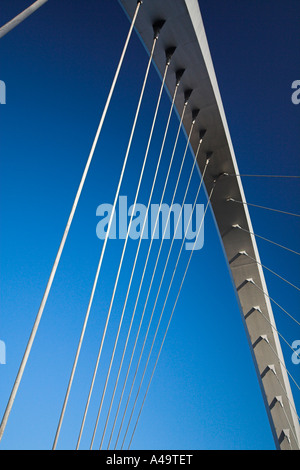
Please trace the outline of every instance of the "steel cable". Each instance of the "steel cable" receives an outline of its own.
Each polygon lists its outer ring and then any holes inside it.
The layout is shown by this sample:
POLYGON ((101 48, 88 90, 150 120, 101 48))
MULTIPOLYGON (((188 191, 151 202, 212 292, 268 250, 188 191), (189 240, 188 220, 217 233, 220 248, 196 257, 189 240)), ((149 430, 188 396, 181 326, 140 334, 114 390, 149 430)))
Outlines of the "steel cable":
MULTIPOLYGON (((132 128, 126 153, 123 164, 121 175, 119 181, 109 222, 99 261, 90 297, 85 319, 80 338, 68 385, 59 421, 53 446, 54 450, 56 447, 57 441, 62 423, 71 388, 78 360, 87 323, 90 312, 96 289, 107 243, 117 202, 124 173, 129 154, 136 125, 146 85, 154 51, 157 40, 155 36, 153 43, 153 47, 148 63, 142 88, 140 95, 132 128)), ((105 335, 107 328, 108 320, 107 318, 104 330, 105 335)))
POLYGON ((53 282, 60 260, 75 213, 82 191, 88 172, 103 125, 110 103, 116 84, 134 26, 142 2, 138 1, 134 15, 117 68, 106 102, 91 149, 77 192, 73 204, 64 232, 50 275, 47 284, 29 339, 13 386, 1 423, 0 430, 0 441, 4 432, 8 418, 14 402, 30 353, 44 310, 53 282))
MULTIPOLYGON (((132 222, 139 192, 147 159, 157 117, 159 107, 167 73, 171 61, 167 61, 157 103, 152 125, 144 158, 143 166, 141 171, 131 216, 126 236, 122 253, 116 278, 108 313, 108 320, 110 317, 112 307, 120 273, 128 240, 129 235, 132 222)), ((92 448, 96 432, 106 390, 116 349, 119 336, 124 316, 124 312, 123 310, 120 320, 117 334, 113 349, 108 371, 100 404, 92 438, 90 448, 92 448)), ((101 343, 97 359, 93 377, 83 421, 80 432, 79 441, 80 439, 84 422, 95 380, 102 351, 103 342, 105 337, 103 337, 101 343)), ((77 446, 78 448, 79 443, 78 441, 77 446)))
MULTIPOLYGON (((160 202, 160 206, 161 206, 164 196, 169 178, 170 173, 173 163, 174 157, 176 150, 179 136, 182 125, 183 119, 187 108, 188 100, 185 101, 180 120, 178 127, 177 133, 174 144, 172 154, 170 160, 167 174, 165 178, 164 188, 163 189, 160 202)), ((111 432, 110 441, 112 437, 116 423, 124 393, 130 369, 138 339, 141 328, 143 321, 143 314, 142 316, 139 325, 129 364, 123 386, 119 402, 114 421, 113 428, 111 432)), ((138 291, 133 311, 133 317, 135 314, 138 303, 142 286, 148 263, 149 258, 151 251, 153 241, 153 237, 151 237, 150 243, 140 282, 138 291)), ((157 215, 154 228, 154 233, 158 221, 159 213, 157 215)))
MULTIPOLYGON (((182 288, 190 263, 194 250, 192 249, 179 289, 177 295, 165 332, 157 357, 144 397, 142 403, 134 428, 132 435, 130 439, 129 448, 131 444, 141 413, 143 407, 148 393, 161 352, 166 336, 170 326, 171 322, 182 288)), ((133 407, 127 427, 123 440, 122 445, 122 449, 125 442, 126 437, 137 401, 141 388, 142 384, 150 358, 154 344, 165 308, 170 290, 174 279, 177 268, 181 255, 182 250, 184 245, 185 238, 182 243, 181 247, 176 263, 165 300, 156 330, 152 343, 151 347, 144 370, 142 378, 138 389, 133 407)), ((209 204, 215 187, 215 182, 209 195, 209 196, 204 212, 201 223, 198 230, 194 245, 195 246, 197 242, 209 204)), ((196 203, 198 195, 195 199, 195 203, 196 203)), ((191 222, 191 216, 190 219, 191 222)))
MULTIPOLYGON (((147 218, 152 197, 156 181, 162 155, 164 148, 171 117, 173 110, 176 97, 179 85, 179 80, 176 85, 166 126, 163 141, 162 143, 157 166, 150 194, 148 204, 146 211, 144 222, 141 231, 139 242, 133 265, 126 295, 122 311, 121 318, 123 317, 127 304, 127 302, 132 282, 139 253, 141 242, 142 241, 147 218)), ((100 447, 101 448, 106 431, 115 395, 124 359, 133 323, 135 316, 135 310, 131 317, 130 325, 129 326, 125 343, 114 387, 106 419, 100 447)), ((109 448, 110 442, 109 440, 108 446, 109 448)))

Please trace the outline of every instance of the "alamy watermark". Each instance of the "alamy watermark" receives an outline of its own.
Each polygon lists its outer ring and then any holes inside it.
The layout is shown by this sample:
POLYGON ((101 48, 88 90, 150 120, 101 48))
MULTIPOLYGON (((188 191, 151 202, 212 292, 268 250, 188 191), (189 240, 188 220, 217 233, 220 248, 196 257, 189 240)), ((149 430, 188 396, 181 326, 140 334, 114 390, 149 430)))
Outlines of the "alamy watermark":
POLYGON ((295 90, 292 94, 291 96, 291 100, 293 104, 297 105, 300 104, 300 80, 294 80, 291 86, 292 89, 295 90))
POLYGON ((6 364, 6 347, 4 341, 0 340, 0 364, 6 364))
POLYGON ((143 204, 137 203, 128 207, 127 196, 120 196, 114 212, 112 204, 104 203, 97 207, 96 214, 100 219, 96 227, 96 234, 99 239, 104 240, 106 236, 110 219, 112 220, 108 238, 113 239, 125 239, 128 231, 128 237, 134 240, 141 239, 169 239, 174 237, 174 239, 185 239, 185 249, 189 251, 194 250, 199 250, 203 247, 204 241, 204 204, 196 204, 193 211, 193 204, 172 204, 170 207, 167 203, 159 204, 151 204, 149 209, 143 204))
MULTIPOLYGON (((2 80, 0 80, 0 104, 6 104, 6 85, 4 81, 2 80)), ((2 364, 6 364, 6 347, 4 341, 0 340, 0 365, 2 364)))
POLYGON ((2 80, 0 80, 0 104, 6 104, 6 85, 4 81, 2 80))
POLYGON ((294 340, 292 344, 292 348, 294 351, 294 353, 292 355, 292 360, 293 364, 297 365, 300 364, 300 340, 294 340))

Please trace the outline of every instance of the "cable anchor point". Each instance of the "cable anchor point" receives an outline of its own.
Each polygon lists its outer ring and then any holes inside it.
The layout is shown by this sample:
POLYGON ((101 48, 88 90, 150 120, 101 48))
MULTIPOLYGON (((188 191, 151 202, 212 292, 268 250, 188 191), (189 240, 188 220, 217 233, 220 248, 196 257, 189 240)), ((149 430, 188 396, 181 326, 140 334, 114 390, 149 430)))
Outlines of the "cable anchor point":
POLYGON ((161 19, 154 22, 156 23, 153 24, 154 38, 154 39, 158 39, 160 33, 163 26, 164 26, 165 22, 165 20, 161 19))

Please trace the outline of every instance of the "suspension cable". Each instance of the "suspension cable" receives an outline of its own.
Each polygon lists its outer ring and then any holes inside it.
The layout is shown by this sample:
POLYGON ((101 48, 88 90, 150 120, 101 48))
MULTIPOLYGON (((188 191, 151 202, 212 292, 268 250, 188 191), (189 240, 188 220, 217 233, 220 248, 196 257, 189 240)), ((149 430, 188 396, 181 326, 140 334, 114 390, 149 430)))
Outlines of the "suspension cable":
MULTIPOLYGON (((157 41, 157 37, 154 37, 152 50, 150 55, 140 96, 135 116, 127 149, 119 182, 112 210, 110 217, 106 234, 100 257, 96 273, 88 306, 84 323, 73 366, 67 390, 58 426, 53 446, 54 450, 55 449, 66 407, 75 372, 81 347, 88 319, 93 301, 104 256, 105 250, 109 235, 115 210, 126 165, 131 147, 133 137, 139 113, 144 92, 150 68, 155 47, 157 41)), ((106 321, 105 332, 106 332, 108 321, 106 321)))
POLYGON ((276 351, 271 345, 268 339, 267 342, 267 343, 280 363, 292 380, 298 389, 300 390, 300 387, 294 378, 291 374, 286 367, 284 363, 279 357, 276 351))
POLYGON ((30 353, 43 313, 54 279, 64 247, 72 222, 80 197, 87 175, 103 125, 109 106, 116 84, 128 45, 134 26, 139 9, 143 1, 138 1, 135 12, 125 43, 119 62, 106 102, 99 124, 93 143, 79 186, 73 204, 65 229, 51 272, 48 281, 35 321, 30 335, 20 367, 13 386, 5 412, 3 416, 0 428, 0 441, 4 432, 8 418, 12 408, 30 353))
POLYGON ((4 37, 5 35, 21 23, 32 14, 47 2, 49 0, 36 0, 33 4, 28 7, 23 11, 11 20, 5 24, 1 27, 0 28, 0 38, 4 37))
MULTIPOLYGON (((155 275, 158 262, 160 255, 165 234, 168 224, 170 215, 169 211, 168 218, 162 238, 154 269, 153 270, 152 276, 148 290, 146 301, 145 300, 142 316, 143 319, 145 313, 150 293, 155 275)), ((171 206, 172 206, 178 186, 184 163, 188 147, 193 129, 194 128, 195 120, 193 120, 190 129, 189 134, 181 164, 176 183, 175 189, 173 195, 171 206)), ((149 329, 149 325, 147 331, 143 344, 142 351, 144 350, 145 344, 148 335, 149 329)), ((132 388, 131 389, 123 417, 125 416, 130 397, 131 396, 132 388)), ((137 367, 135 375, 133 381, 133 385, 135 380, 138 367, 137 367)), ((159 211, 157 215, 159 218, 159 211)), ((150 326, 151 319, 149 324, 150 326)))
POLYGON ((257 288, 273 302, 286 314, 296 323, 300 326, 300 323, 290 314, 277 302, 271 297, 270 297, 268 293, 264 291, 261 287, 257 285, 253 279, 247 279, 248 283, 249 282, 257 288))
MULTIPOLYGON (((178 218, 171 244, 170 245, 169 250, 166 261, 165 260, 163 274, 162 272, 160 283, 157 292, 154 304, 150 318, 149 324, 144 343, 145 344, 147 337, 151 324, 156 306, 165 275, 172 250, 180 220, 182 209, 185 203, 186 198, 190 184, 193 173, 194 167, 196 162, 196 158, 195 158, 187 185, 186 190, 182 204, 180 214, 178 218)), ((209 161, 207 159, 204 169, 200 183, 197 193, 197 198, 201 188, 206 171, 209 161)), ((202 139, 199 144, 199 149, 202 141, 202 139)), ((141 356, 143 352, 142 349, 141 356)))
POLYGON ((267 210, 292 216, 296 217, 300 217, 300 215, 298 214, 293 213, 285 211, 267 207, 247 202, 240 201, 230 197, 230 198, 227 199, 228 202, 234 202, 250 206, 267 210))
POLYGON ((232 226, 232 228, 236 228, 255 236, 256 237, 263 239, 263 240, 275 245, 279 247, 295 254, 300 256, 300 253, 285 246, 271 240, 257 234, 244 228, 243 228, 237 224, 236 224, 232 226))
MULTIPOLYGON (((284 406, 282 406, 282 409, 288 423, 290 429, 296 442, 298 445, 299 447, 299 442, 297 436, 296 436, 292 426, 285 410, 284 406)), ((297 415, 298 419, 299 421, 299 418, 297 415)))
MULTIPOLYGON (((128 228, 120 261, 109 309, 107 318, 109 320, 120 273, 128 240, 129 235, 132 222, 139 192, 147 159, 155 125, 166 78, 170 63, 169 59, 166 65, 155 112, 152 125, 142 168, 137 189, 132 212, 128 228)), ((116 349, 124 315, 124 311, 120 319, 118 330, 111 358, 107 375, 96 421, 90 447, 92 448, 96 432, 106 390, 116 349)), ((80 433, 80 437, 82 432, 84 422, 89 403, 95 380, 102 351, 103 344, 105 337, 105 330, 101 343, 97 359, 92 382, 83 421, 82 427, 80 433)), ((79 443, 78 441, 77 448, 79 443)))
POLYGON ((288 401, 296 416, 298 420, 299 421, 300 421, 300 417, 299 417, 296 409, 294 403, 292 403, 287 394, 287 392, 281 381, 280 381, 276 372, 275 368, 274 366, 274 370, 272 369, 271 369, 276 378, 282 389, 285 394, 286 398, 288 401))
POLYGON ((252 257, 246 252, 244 251, 239 252, 239 253, 246 256, 250 259, 254 261, 256 263, 260 265, 265 269, 272 273, 274 275, 288 284, 292 287, 299 291, 300 291, 300 288, 293 284, 289 281, 274 271, 252 257))
POLYGON ((264 315, 259 307, 254 307, 254 310, 260 313, 262 316, 269 324, 272 328, 282 339, 291 350, 292 351, 296 354, 296 356, 300 358, 300 353, 295 353, 294 349, 292 347, 282 334, 281 334, 271 321, 264 315))
MULTIPOLYGON (((162 155, 164 148, 171 117, 173 110, 178 89, 180 81, 179 79, 176 85, 166 126, 163 140, 159 156, 156 170, 149 198, 148 205, 146 211, 145 217, 141 231, 138 247, 136 253, 134 262, 123 307, 121 317, 121 321, 125 311, 130 290, 137 261, 146 223, 147 218, 153 193, 161 160, 162 155)), ((125 343, 123 350, 122 356, 117 375, 115 382, 114 388, 111 399, 109 409, 107 415, 101 442, 100 448, 101 448, 106 431, 115 395, 121 371, 132 327, 135 315, 135 310, 132 315, 125 343)), ((110 444, 110 440, 108 446, 108 448, 110 444)))
MULTIPOLYGON (((160 202, 160 206, 161 206, 164 196, 166 189, 176 150, 179 136, 182 124, 188 103, 188 98, 184 104, 175 140, 167 174, 165 180, 164 188, 163 189, 160 202)), ((111 432, 110 440, 111 440, 120 408, 124 393, 130 369, 138 339, 141 328, 143 321, 144 315, 143 311, 140 321, 134 345, 126 375, 123 386, 117 410, 114 421, 113 428, 111 432)), ((153 241, 153 237, 151 237, 150 243, 140 282, 138 291, 133 311, 133 316, 135 314, 143 282, 149 258, 152 246, 153 241)), ((154 229, 154 233, 155 231, 159 216, 157 213, 154 229)))
POLYGON ((300 176, 296 175, 269 175, 251 174, 232 174, 224 173, 225 176, 230 176, 237 177, 235 176, 244 177, 255 177, 272 178, 300 178, 300 176))
MULTIPOLYGON (((177 222, 172 239, 167 258, 164 264, 164 269, 161 278, 151 315, 149 320, 148 325, 143 344, 139 357, 134 376, 133 381, 127 402, 128 405, 135 381, 141 360, 150 329, 152 322, 155 310, 158 299, 165 275, 169 260, 179 224, 181 214, 180 212, 177 222)), ((190 184, 196 162, 197 156, 194 160, 190 174, 182 204, 182 206, 184 205, 190 184)), ((197 200, 198 195, 201 188, 208 164, 210 160, 207 160, 205 166, 199 186, 195 200, 197 200)), ((197 151, 197 155, 198 154, 202 142, 201 138, 199 144, 197 151)), ((124 417, 127 409, 127 406, 124 413, 124 417)), ((175 275, 176 268, 175 266, 174 273, 175 275)), ((149 288, 151 290, 151 282, 149 288)), ((189 225, 189 223, 186 231, 187 232, 189 225)), ((165 239, 163 235, 162 240, 165 239)), ((146 307, 145 303, 144 310, 146 307)), ((194 209, 193 206, 192 213, 194 209)), ((182 213, 182 207, 181 210, 182 213)), ((155 275, 155 269, 154 272, 155 275)))
MULTIPOLYGON (((192 249, 177 295, 165 332, 157 357, 145 394, 143 400, 133 431, 128 448, 130 447, 141 413, 143 407, 148 393, 161 352, 167 333, 169 329, 170 325, 182 288, 190 263, 194 250, 192 249)), ((141 387, 142 383, 150 357, 154 344, 163 314, 175 275, 176 270, 178 265, 185 240, 184 237, 181 247, 176 263, 162 310, 155 334, 147 360, 147 361, 140 384, 135 400, 131 414, 123 440, 122 445, 123 447, 130 424, 141 387)), ((215 188, 216 181, 215 181, 211 190, 204 212, 201 223, 198 230, 195 240, 193 249, 197 242, 204 220, 212 196, 215 188)), ((192 212, 191 214, 189 224, 191 221, 192 212)), ((195 202, 198 200, 195 198, 195 202)))

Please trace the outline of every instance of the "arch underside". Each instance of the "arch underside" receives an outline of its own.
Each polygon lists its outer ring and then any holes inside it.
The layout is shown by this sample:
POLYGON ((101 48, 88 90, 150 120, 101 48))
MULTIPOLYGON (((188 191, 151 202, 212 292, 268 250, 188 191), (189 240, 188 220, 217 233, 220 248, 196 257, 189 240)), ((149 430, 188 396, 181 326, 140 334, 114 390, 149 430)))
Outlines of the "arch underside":
MULTIPOLYGON (((187 135, 191 124, 193 110, 200 109, 196 122, 197 129, 207 129, 197 161, 200 173, 202 173, 208 152, 213 152, 208 171, 205 173, 204 182, 207 193, 211 191, 215 178, 219 177, 211 201, 211 206, 238 301, 269 420, 275 444, 278 449, 299 449, 300 436, 299 425, 294 403, 270 301, 250 218, 240 177, 225 177, 223 173, 239 175, 238 168, 209 49, 199 7, 197 0, 152 0, 144 1, 135 24, 136 31, 145 47, 149 52, 153 41, 153 25, 156 21, 164 20, 154 56, 154 64, 162 77, 166 62, 166 50, 171 47, 176 47, 170 66, 173 73, 169 73, 166 79, 166 88, 171 97, 175 89, 177 69, 185 69, 175 103, 179 115, 184 107, 184 91, 193 89, 183 123, 187 135), (227 197, 244 202, 244 204, 228 204, 227 197), (251 278, 260 289, 254 286, 246 280, 251 278), (239 255, 239 251, 246 251, 249 257, 239 255), (247 231, 233 228, 236 224, 247 231), (277 397, 281 397, 282 405, 278 403, 277 397), (253 307, 260 307, 260 313, 253 307)), ((118 0, 126 13, 131 20, 136 6, 136 0, 118 0)), ((190 143, 195 154, 199 141, 199 133, 193 132, 190 143)))

